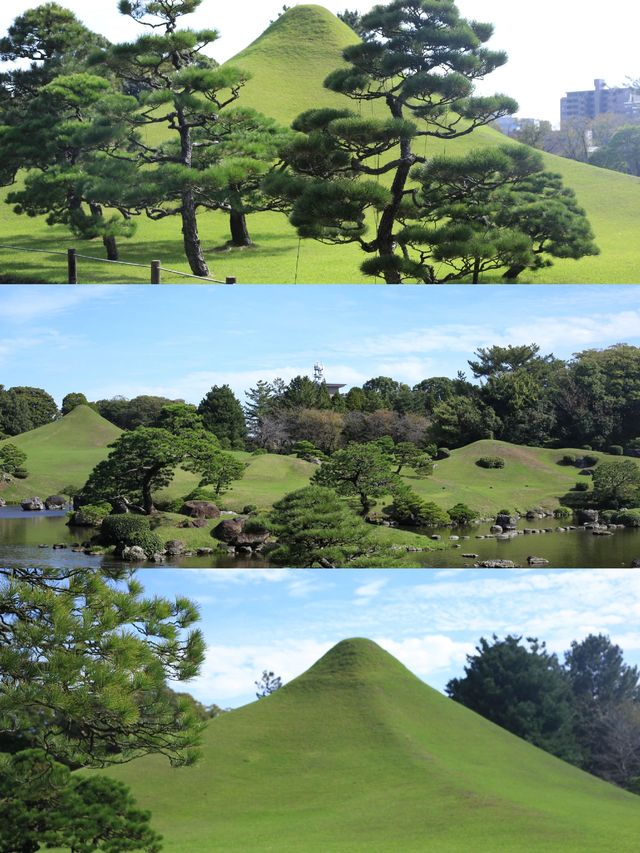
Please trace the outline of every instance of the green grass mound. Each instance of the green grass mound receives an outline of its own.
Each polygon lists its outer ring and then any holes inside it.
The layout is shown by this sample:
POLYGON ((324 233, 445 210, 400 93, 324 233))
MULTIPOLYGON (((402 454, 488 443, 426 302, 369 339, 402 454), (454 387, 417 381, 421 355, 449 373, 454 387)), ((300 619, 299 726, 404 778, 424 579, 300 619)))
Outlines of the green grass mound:
MULTIPOLYGON (((433 475, 426 479, 410 479, 411 486, 423 497, 446 509, 458 502, 463 502, 482 514, 492 514, 504 507, 522 512, 538 507, 555 510, 562 502, 561 498, 574 487, 579 478, 579 469, 557 464, 565 454, 583 457, 585 451, 573 449, 552 449, 523 446, 492 440, 482 440, 451 452, 450 458, 439 461, 433 475), (476 464, 479 457, 501 457, 506 461, 503 469, 483 469, 476 464)), ((599 459, 613 459, 605 454, 594 452, 593 456, 599 459)))
POLYGON ((202 762, 194 767, 173 771, 161 757, 148 757, 107 772, 131 786, 140 806, 153 811, 153 826, 164 835, 166 853, 186 853, 195 850, 251 853, 261 851, 300 853, 393 853, 397 851, 512 852, 563 851, 636 851, 640 823, 640 800, 535 748, 441 695, 410 673, 404 666, 370 640, 354 639, 339 643, 308 671, 271 696, 211 721, 205 732, 202 762))
POLYGON ((41 427, 0 442, 0 447, 5 443, 14 444, 27 454, 26 466, 29 476, 24 480, 14 480, 11 484, 0 486, 0 497, 9 502, 17 502, 23 498, 37 495, 44 499, 49 495, 59 493, 70 485, 81 487, 86 481, 91 470, 108 455, 107 446, 119 437, 121 430, 88 406, 83 405, 77 407, 64 417, 41 427))

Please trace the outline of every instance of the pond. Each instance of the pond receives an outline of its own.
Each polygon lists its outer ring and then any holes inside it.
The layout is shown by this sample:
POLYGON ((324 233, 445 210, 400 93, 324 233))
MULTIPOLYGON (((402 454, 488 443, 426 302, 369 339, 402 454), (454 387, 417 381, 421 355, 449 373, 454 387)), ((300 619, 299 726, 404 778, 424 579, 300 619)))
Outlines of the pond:
MULTIPOLYGON (((493 538, 477 539, 489 534, 490 525, 484 524, 465 528, 419 531, 425 535, 425 546, 430 536, 438 534, 446 544, 452 534, 461 538, 445 550, 411 553, 412 565, 418 568, 460 568, 472 566, 477 562, 489 560, 509 560, 517 566, 526 567, 528 557, 533 556, 548 559, 552 568, 609 568, 630 566, 633 560, 640 559, 640 529, 616 530, 613 536, 596 536, 589 530, 579 529, 561 533, 557 532, 518 536, 503 541, 493 538), (466 558, 463 554, 477 554, 477 558, 466 558)), ((66 527, 66 512, 47 512, 25 513, 18 507, 0 508, 0 565, 15 568, 34 567, 113 566, 120 562, 110 556, 89 556, 71 551, 71 547, 87 539, 89 535, 87 529, 66 527), (53 542, 68 545, 65 549, 55 550, 49 545, 53 542), (50 543, 46 548, 39 547, 42 543, 50 543)), ((224 553, 206 557, 174 557, 162 566, 180 568, 269 568, 269 561, 262 557, 234 557, 224 553)), ((519 529, 557 527, 558 521, 547 519, 531 522, 523 519, 518 524, 519 529)))
MULTIPOLYGON (((89 539, 91 534, 87 528, 69 528, 66 524, 67 511, 24 512, 19 506, 0 507, 0 566, 12 568, 64 568, 86 566, 111 567, 123 564, 112 556, 91 556, 73 551, 72 547, 89 539), (54 542, 68 547, 54 550, 50 545, 54 542), (46 542, 48 547, 39 547, 46 542)), ((206 557, 173 557, 162 566, 176 568, 264 568, 270 566, 263 557, 244 556, 236 558, 223 552, 206 557)), ((158 564, 139 564, 149 566, 158 564)))

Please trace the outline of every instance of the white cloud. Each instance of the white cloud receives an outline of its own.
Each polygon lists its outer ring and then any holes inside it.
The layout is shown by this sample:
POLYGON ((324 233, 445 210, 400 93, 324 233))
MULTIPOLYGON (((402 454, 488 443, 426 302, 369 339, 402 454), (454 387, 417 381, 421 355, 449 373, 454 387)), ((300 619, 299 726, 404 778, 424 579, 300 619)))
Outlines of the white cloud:
POLYGON ((85 303, 114 298, 118 294, 125 297, 122 287, 97 285, 89 287, 63 286, 29 286, 2 288, 0 295, 0 318, 4 321, 19 323, 27 323, 39 318, 46 318, 73 310, 85 303))
POLYGON ((383 588, 389 583, 389 577, 379 577, 371 581, 356 588, 355 593, 356 599, 355 603, 360 606, 363 606, 371 602, 371 600, 379 596, 383 588))

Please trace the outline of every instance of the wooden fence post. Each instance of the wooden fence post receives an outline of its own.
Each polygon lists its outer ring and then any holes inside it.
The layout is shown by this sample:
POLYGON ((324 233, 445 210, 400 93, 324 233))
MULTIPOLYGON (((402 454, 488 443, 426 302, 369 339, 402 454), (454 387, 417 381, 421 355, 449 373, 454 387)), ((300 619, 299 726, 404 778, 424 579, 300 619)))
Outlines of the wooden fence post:
POLYGON ((72 248, 68 250, 68 284, 78 284, 77 275, 77 262, 76 249, 72 248))
POLYGON ((160 271, 161 264, 160 260, 151 260, 151 284, 161 284, 161 269, 160 271))

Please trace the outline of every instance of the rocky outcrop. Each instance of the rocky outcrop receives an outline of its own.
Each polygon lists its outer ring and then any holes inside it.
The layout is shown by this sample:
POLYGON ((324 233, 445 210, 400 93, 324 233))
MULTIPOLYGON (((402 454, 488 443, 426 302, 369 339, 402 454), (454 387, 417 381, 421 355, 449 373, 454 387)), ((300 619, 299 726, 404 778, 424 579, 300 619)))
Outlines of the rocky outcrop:
POLYGON ((579 509, 577 512, 577 519, 579 524, 595 523, 596 525, 599 521, 599 511, 594 509, 579 509))
POLYGON ((540 557, 533 556, 529 556, 527 559, 528 566, 533 566, 544 567, 550 565, 550 561, 544 558, 540 557))
POLYGON ((21 506, 23 510, 29 512, 44 511, 45 507, 44 503, 41 498, 36 496, 25 500, 21 502, 21 506))
POLYGON ((208 519, 214 519, 220 517, 221 513, 219 508, 213 503, 205 500, 195 500, 191 501, 186 501, 181 508, 180 513, 191 518, 208 519))
POLYGON ((211 532, 215 538, 233 547, 237 550, 249 548, 253 551, 261 549, 269 537, 269 531, 246 518, 241 516, 223 521, 211 532))
POLYGON ((514 530, 517 528, 517 524, 519 520, 519 516, 513 515, 499 514, 496 518, 495 525, 501 527, 503 531, 514 530))
POLYGON ((122 550, 120 555, 121 559, 127 562, 143 562, 147 560, 146 554, 143 548, 139 546, 125 546, 122 550))
POLYGON ((180 540, 171 540, 165 543, 165 551, 167 555, 172 556, 179 556, 184 554, 187 550, 184 542, 180 540))
POLYGON ((60 495, 51 495, 45 499, 44 503, 46 510, 50 511, 55 510, 62 510, 66 509, 67 505, 67 500, 64 496, 60 495))
POLYGON ((482 568, 503 568, 507 569, 516 568, 516 564, 514 562, 506 560, 487 560, 489 561, 484 561, 477 564, 477 567, 482 568))

